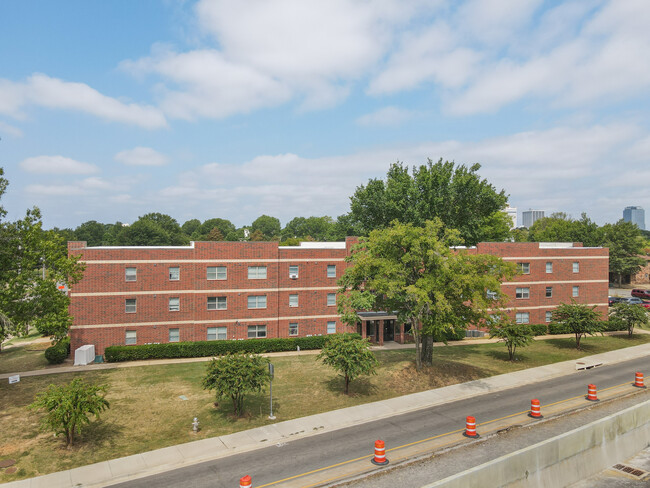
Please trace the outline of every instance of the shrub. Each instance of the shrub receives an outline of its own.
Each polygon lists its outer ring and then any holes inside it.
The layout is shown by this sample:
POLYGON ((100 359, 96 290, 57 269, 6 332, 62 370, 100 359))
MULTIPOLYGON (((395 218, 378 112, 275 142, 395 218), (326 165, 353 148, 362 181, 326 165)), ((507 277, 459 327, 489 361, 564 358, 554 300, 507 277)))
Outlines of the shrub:
POLYGON ((70 349, 70 340, 68 336, 45 350, 45 357, 50 364, 61 364, 68 357, 70 349))
POLYGON ((466 328, 458 328, 454 330, 448 329, 434 333, 433 338, 433 342, 441 342, 458 341, 463 340, 466 336, 466 328))
MULTIPOLYGON (((185 342, 131 346, 110 346, 106 348, 104 353, 106 361, 111 362, 131 361, 136 360, 201 357, 220 356, 230 353, 236 353, 240 352, 257 354, 271 352, 294 351, 299 347, 303 350, 321 349, 329 336, 311 336, 313 337, 289 338, 276 338, 237 340, 185 342)), ((357 333, 353 335, 360 337, 357 333)))
POLYGON ((545 335, 549 333, 547 324, 531 324, 530 323, 529 328, 534 336, 536 336, 545 335))

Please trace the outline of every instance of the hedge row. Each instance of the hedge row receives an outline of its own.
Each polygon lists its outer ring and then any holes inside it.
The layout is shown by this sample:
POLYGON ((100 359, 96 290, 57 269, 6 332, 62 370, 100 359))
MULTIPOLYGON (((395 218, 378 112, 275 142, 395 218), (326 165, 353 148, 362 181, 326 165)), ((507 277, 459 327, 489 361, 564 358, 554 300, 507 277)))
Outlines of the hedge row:
MULTIPOLYGON (((329 336, 314 336, 310 337, 253 339, 241 340, 211 341, 185 342, 124 346, 110 346, 105 349, 104 355, 107 362, 114 362, 140 360, 220 356, 228 353, 245 352, 258 354, 271 352, 294 351, 299 347, 303 350, 321 349, 329 336)), ((360 337, 357 333, 353 336, 360 337)))
POLYGON ((45 357, 50 364, 59 364, 63 363, 68 356, 70 351, 70 337, 65 337, 65 338, 45 350, 45 357))

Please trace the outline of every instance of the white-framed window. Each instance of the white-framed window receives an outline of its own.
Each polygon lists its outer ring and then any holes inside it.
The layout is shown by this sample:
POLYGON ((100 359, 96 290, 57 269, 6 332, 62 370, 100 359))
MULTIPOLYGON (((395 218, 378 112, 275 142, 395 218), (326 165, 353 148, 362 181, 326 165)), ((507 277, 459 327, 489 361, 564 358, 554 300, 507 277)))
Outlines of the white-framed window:
POLYGON ((546 273, 549 274, 553 272, 553 262, 546 262, 546 273))
POLYGON ((226 266, 208 266, 207 269, 207 280, 227 280, 227 270, 226 266))
POLYGON ((134 330, 126 330, 125 333, 125 344, 128 345, 133 345, 137 344, 137 332, 134 330))
POLYGON ((125 270, 125 281, 129 282, 133 282, 137 280, 137 268, 135 267, 126 267, 125 270))
POLYGON ((170 328, 169 331, 169 342, 179 342, 180 340, 180 329, 178 328, 170 328))
POLYGON ((573 273, 579 273, 579 269, 580 267, 579 262, 573 262, 572 267, 572 268, 573 273))
POLYGON ((327 277, 330 278, 336 278, 336 265, 327 265, 327 277))
POLYGON ((174 311, 180 311, 180 298, 178 297, 170 297, 169 300, 169 311, 173 312, 174 311))
POLYGON ((221 296, 219 297, 207 297, 207 310, 227 310, 227 296, 221 296))
POLYGON ((529 313, 527 312, 517 312, 515 317, 517 325, 518 324, 525 324, 529 323, 529 313))
POLYGON ((290 265, 289 268, 289 277, 292 279, 297 279, 299 275, 299 266, 297 265, 290 265))
POLYGON ((332 334, 336 333, 336 322, 334 321, 328 321, 327 324, 327 334, 332 334))
POLYGON ((289 297, 289 307, 298 307, 298 294, 290 294, 289 297))
POLYGON ((247 300, 248 309, 265 309, 267 306, 267 299, 266 295, 258 295, 260 296, 250 295, 247 300))
POLYGON ((579 286, 573 286, 572 289, 572 297, 578 297, 579 295, 579 286))
POLYGON ((521 263, 517 263, 517 267, 521 274, 530 274, 530 263, 524 262, 519 262, 521 263))
POLYGON ((207 327, 207 340, 227 340, 227 327, 207 327))
POLYGON ((136 313, 137 309, 137 300, 135 299, 125 299, 125 313, 136 313))
POLYGON ((289 323, 289 336, 297 336, 298 334, 298 323, 289 323))
POLYGON ((546 311, 545 314, 545 320, 547 323, 552 321, 552 312, 550 311, 546 311))
POLYGON ((174 280, 172 281, 180 280, 180 267, 169 267, 169 280, 174 280))
POLYGON ((249 266, 248 269, 248 279, 266 279, 267 277, 267 267, 265 266, 249 266))
POLYGON ((489 299, 493 300, 497 300, 498 296, 497 297, 497 292, 489 290, 486 290, 486 298, 489 299))
POLYGON ((247 335, 249 339, 254 338, 265 338, 266 336, 266 325, 254 325, 252 326, 248 326, 248 333, 247 335))
POLYGON ((546 299, 547 298, 552 298, 553 294, 553 288, 551 287, 546 287, 545 292, 546 299))
POLYGON ((526 299, 530 298, 530 289, 526 287, 525 288, 521 287, 523 288, 516 288, 516 298, 519 299, 526 299))
POLYGON ((327 296, 327 306, 336 306, 336 293, 328 293, 327 296))

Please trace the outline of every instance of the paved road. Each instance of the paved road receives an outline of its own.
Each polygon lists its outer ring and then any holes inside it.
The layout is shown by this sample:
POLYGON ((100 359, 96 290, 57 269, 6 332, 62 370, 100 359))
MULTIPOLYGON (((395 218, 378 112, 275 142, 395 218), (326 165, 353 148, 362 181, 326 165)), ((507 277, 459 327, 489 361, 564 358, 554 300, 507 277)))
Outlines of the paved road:
MULTIPOLYGON (((190 486, 198 488, 238 486, 239 478, 245 474, 252 475, 256 488, 270 484, 281 486, 280 480, 341 463, 370 454, 374 440, 380 438, 386 442, 387 448, 403 445, 463 428, 466 415, 475 416, 479 424, 529 409, 531 398, 538 398, 545 405, 585 394, 587 384, 594 383, 600 390, 633 381, 634 371, 642 371, 646 377, 650 376, 650 365, 647 357, 641 359, 605 366, 518 388, 484 395, 471 399, 450 403, 419 411, 320 435, 196 465, 112 486, 121 488, 190 486)), ((474 465, 469 459, 465 469, 474 465)), ((306 480, 304 486, 309 486, 306 480)))

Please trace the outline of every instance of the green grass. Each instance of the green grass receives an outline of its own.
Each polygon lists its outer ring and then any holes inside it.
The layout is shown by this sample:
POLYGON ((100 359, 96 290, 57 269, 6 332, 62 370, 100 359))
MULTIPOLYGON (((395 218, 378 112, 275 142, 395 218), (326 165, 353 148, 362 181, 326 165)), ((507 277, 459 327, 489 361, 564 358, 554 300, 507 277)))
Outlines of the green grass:
MULTIPOLYGON (((205 362, 133 367, 87 372, 82 375, 89 381, 108 384, 111 408, 85 430, 74 448, 66 449, 63 440, 38 429, 39 414, 25 408, 49 383, 62 384, 83 373, 72 373, 22 378, 16 385, 0 384, 0 459, 11 458, 17 460, 18 473, 10 476, 0 471, 0 483, 30 477, 199 439, 231 433, 272 423, 267 418, 269 412, 268 393, 248 396, 245 403, 246 414, 240 418, 233 418, 231 402, 225 400, 216 405, 214 396, 200 387, 206 366, 205 362), (191 423, 194 416, 199 417, 201 432, 193 434, 191 423), (180 400, 179 395, 187 396, 187 401, 180 400)), ((381 351, 376 353, 379 363, 376 376, 364 377, 351 383, 351 396, 343 395, 343 381, 329 368, 316 361, 314 355, 273 358, 275 373, 273 387, 276 422, 393 397, 554 362, 573 359, 606 351, 650 342, 650 334, 639 334, 630 338, 626 336, 594 337, 583 339, 583 351, 575 351, 573 339, 554 339, 535 342, 529 347, 517 352, 518 361, 508 362, 505 345, 489 344, 441 347, 434 348, 434 365, 417 374, 413 366, 414 350, 381 351)))
POLYGON ((39 343, 20 345, 15 345, 7 349, 3 349, 0 353, 0 374, 36 370, 51 367, 45 358, 44 353, 45 349, 52 345, 48 342, 39 342, 39 343))

